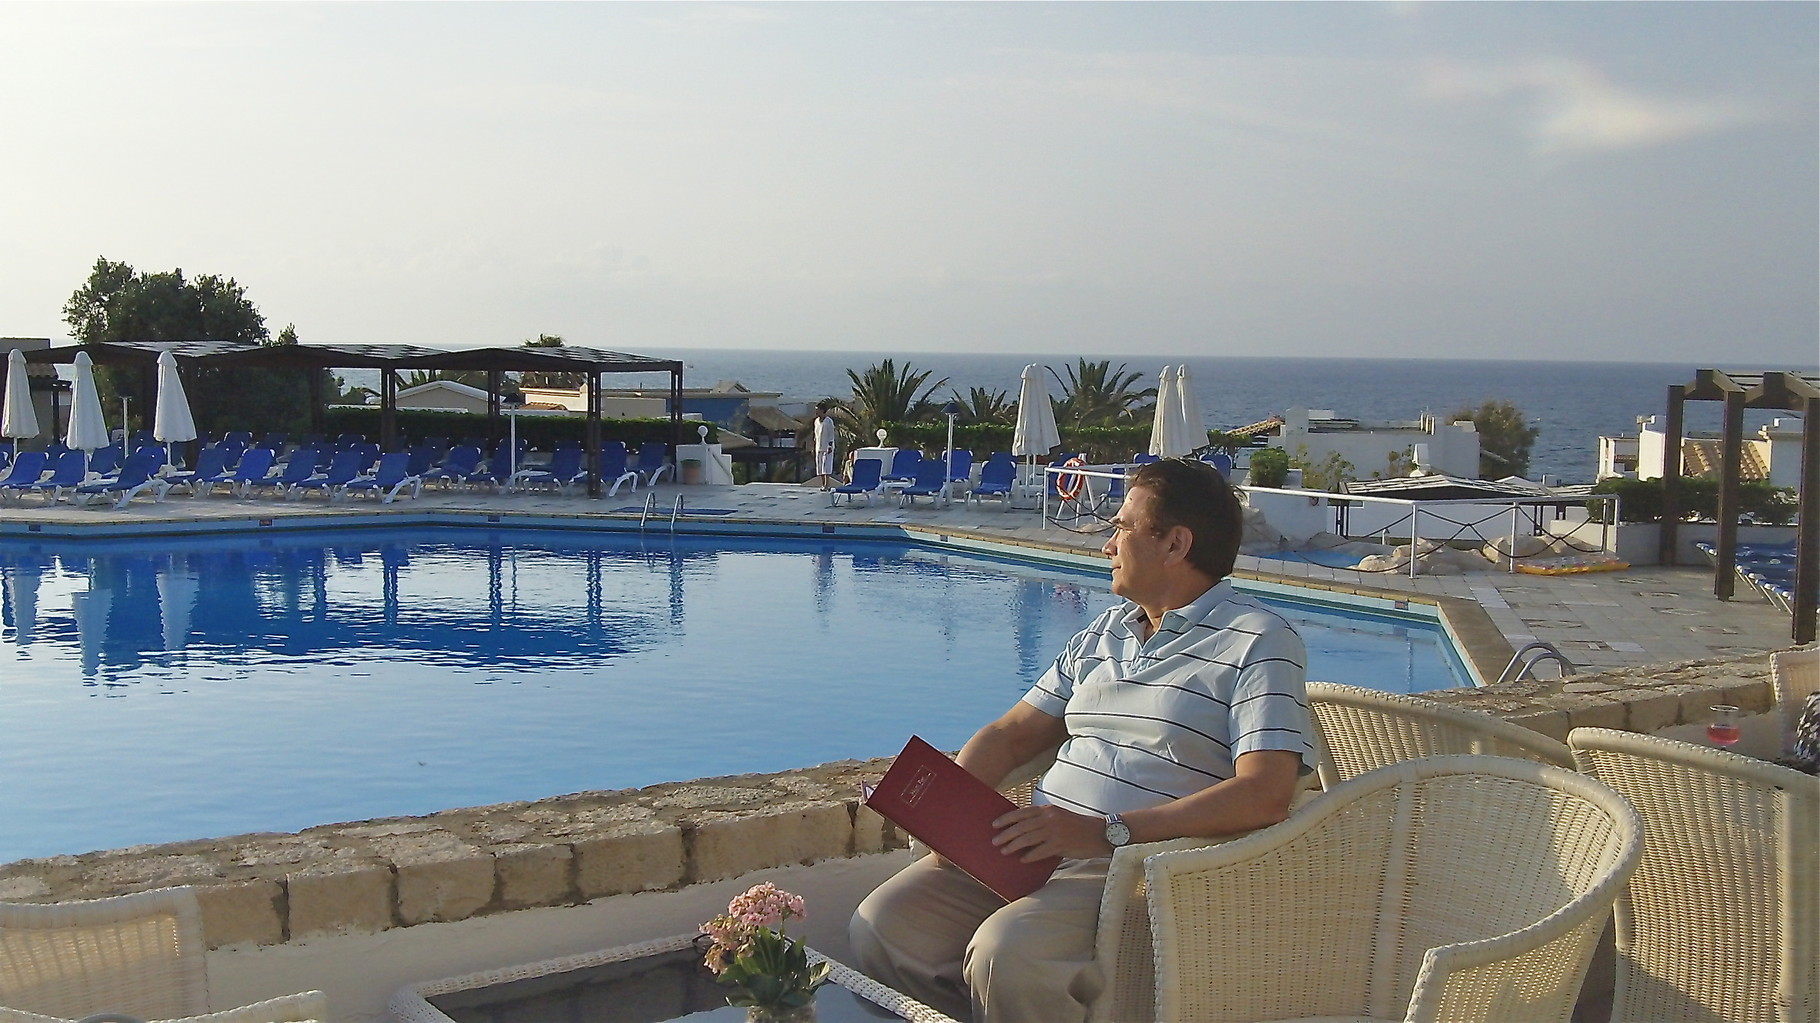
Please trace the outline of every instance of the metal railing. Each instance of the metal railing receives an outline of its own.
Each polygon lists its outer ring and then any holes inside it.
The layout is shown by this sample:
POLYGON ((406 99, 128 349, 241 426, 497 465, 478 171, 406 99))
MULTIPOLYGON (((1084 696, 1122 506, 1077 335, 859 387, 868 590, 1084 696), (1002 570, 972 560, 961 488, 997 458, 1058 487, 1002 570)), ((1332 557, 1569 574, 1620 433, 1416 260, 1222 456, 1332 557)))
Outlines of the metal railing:
POLYGON ((1499 677, 1497 682, 1518 681, 1535 678, 1534 669, 1539 664, 1551 660, 1559 666, 1562 678, 1577 673, 1577 667, 1557 648, 1548 642, 1534 641, 1527 644, 1516 652, 1499 677))

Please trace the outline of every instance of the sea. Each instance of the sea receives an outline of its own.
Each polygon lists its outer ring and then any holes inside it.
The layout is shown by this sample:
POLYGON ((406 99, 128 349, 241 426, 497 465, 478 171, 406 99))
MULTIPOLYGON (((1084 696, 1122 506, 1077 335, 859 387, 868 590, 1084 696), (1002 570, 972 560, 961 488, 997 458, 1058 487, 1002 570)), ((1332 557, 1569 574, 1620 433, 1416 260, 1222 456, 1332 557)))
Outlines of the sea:
MULTIPOLYGON (((929 373, 936 401, 978 386, 1016 396, 1025 364, 1047 366, 1051 394, 1057 396, 1078 359, 1102 360, 1143 375, 1138 387, 1154 386, 1164 365, 1187 365, 1207 428, 1229 429, 1263 420, 1294 406, 1331 411, 1339 417, 1365 421, 1413 421, 1426 412, 1441 416, 1491 400, 1511 401, 1541 431, 1531 451, 1529 479, 1552 475, 1561 483, 1592 483, 1596 476, 1600 435, 1636 434, 1639 417, 1665 415, 1668 386, 1691 383, 1698 367, 1683 363, 1557 362, 1375 358, 1189 357, 1156 356, 678 349, 639 348, 636 354, 683 361, 685 387, 709 387, 721 381, 736 381, 753 391, 780 393, 785 401, 850 396, 850 376, 886 359, 929 373)), ((1719 430, 1721 403, 1700 401, 1686 403, 1686 429, 1690 432, 1719 430)), ((607 387, 668 387, 668 374, 623 374, 608 378, 607 387)), ((1746 432, 1754 431, 1783 412, 1746 410, 1746 432)), ((1816 372, 1812 366, 1760 367, 1816 372)))

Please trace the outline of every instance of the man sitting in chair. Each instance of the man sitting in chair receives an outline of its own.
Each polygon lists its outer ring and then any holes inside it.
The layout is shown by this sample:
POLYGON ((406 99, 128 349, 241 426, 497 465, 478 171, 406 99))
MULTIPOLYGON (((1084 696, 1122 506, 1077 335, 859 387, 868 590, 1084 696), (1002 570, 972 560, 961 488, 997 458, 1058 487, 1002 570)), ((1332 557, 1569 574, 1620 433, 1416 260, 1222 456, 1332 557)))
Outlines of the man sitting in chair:
POLYGON ((974 734, 957 757, 959 765, 996 788, 1018 766, 1059 745, 1056 763, 1041 779, 1033 804, 995 820, 1001 852, 1029 861, 1059 855, 1063 862, 1042 889, 1009 905, 956 867, 931 854, 905 868, 862 901, 849 925, 853 951, 871 976, 947 1014, 979 1023, 1065 1023, 1082 1020, 1099 986, 1091 965, 1099 906, 1113 850, 1128 843, 1243 832, 1285 820, 1301 772, 1313 770, 1303 642, 1285 619, 1224 581, 1233 568, 1243 529, 1239 501, 1225 479, 1203 462, 1168 458, 1136 469, 1104 550, 1111 558, 1112 590, 1128 602, 1108 610, 1069 642, 1052 667, 1012 709, 974 734))

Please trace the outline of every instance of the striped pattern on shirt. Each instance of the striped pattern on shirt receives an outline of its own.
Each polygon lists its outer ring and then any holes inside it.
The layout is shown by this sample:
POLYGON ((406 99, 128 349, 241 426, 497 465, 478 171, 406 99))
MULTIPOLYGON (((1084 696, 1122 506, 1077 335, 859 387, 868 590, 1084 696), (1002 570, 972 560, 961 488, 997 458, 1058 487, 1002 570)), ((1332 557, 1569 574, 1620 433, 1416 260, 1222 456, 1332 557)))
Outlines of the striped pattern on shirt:
POLYGON ((1143 610, 1132 603, 1107 610, 1071 640, 1054 664, 1022 699, 1042 712, 1065 719, 1068 733, 1055 765, 1041 780, 1035 799, 1075 811, 1102 815, 1159 805, 1233 777, 1236 758, 1249 751, 1280 750, 1300 753, 1305 770, 1313 770, 1312 733, 1305 692, 1306 654, 1302 638, 1281 615, 1222 581, 1190 604, 1165 613, 1158 631, 1146 641, 1139 640, 1143 610))

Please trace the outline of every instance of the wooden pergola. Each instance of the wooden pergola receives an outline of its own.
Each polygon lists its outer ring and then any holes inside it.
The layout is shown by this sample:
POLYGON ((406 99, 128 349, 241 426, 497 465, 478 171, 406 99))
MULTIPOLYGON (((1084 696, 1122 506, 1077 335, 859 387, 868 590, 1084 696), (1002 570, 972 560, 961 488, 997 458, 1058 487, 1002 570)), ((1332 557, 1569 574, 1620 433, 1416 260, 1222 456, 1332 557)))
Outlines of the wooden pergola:
POLYGON ((1790 372, 1736 372, 1702 368, 1691 383, 1668 387, 1663 485, 1663 514, 1659 552, 1662 565, 1678 564, 1678 525, 1681 517, 1680 488, 1684 434, 1684 403, 1693 400, 1724 402, 1721 450, 1722 469, 1718 497, 1714 595, 1728 601, 1734 594, 1743 442, 1743 413, 1746 408, 1793 411, 1802 417, 1802 451, 1792 632, 1796 644, 1812 643, 1816 636, 1816 606, 1820 585, 1820 430, 1820 376, 1790 372))
MULTIPOLYGON (((541 348, 510 347, 446 350, 395 344, 321 344, 263 345, 213 340, 103 342, 27 351, 28 363, 70 363, 84 350, 95 364, 136 366, 145 379, 144 393, 154 393, 158 355, 169 350, 181 366, 306 370, 365 368, 380 370, 380 444, 388 451, 396 445, 397 375, 402 370, 446 370, 485 371, 488 382, 487 433, 495 443, 501 434, 503 375, 508 372, 577 373, 587 377, 586 444, 590 474, 589 495, 600 496, 602 379, 603 374, 668 372, 670 376, 671 449, 682 442, 681 412, 682 362, 580 347, 541 348)), ((321 431, 325 406, 320 373, 308 372, 312 425, 321 431)))

